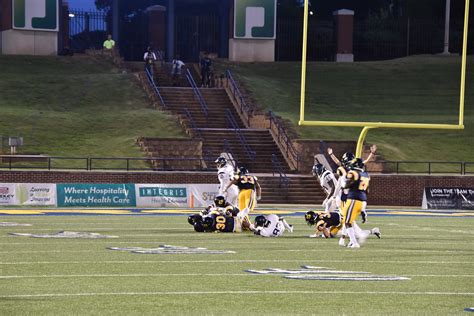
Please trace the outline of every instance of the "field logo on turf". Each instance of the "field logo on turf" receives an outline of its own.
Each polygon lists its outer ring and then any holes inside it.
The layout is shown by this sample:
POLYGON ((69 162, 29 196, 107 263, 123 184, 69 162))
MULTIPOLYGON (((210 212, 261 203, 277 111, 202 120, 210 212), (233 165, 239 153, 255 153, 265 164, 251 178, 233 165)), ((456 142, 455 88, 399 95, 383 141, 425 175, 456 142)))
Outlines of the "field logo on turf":
POLYGON ((108 247, 107 249, 111 250, 128 251, 132 253, 141 254, 231 254, 235 253, 234 251, 220 250, 209 250, 206 248, 196 247, 198 248, 176 246, 168 245, 161 245, 157 248, 128 247, 123 248, 119 247, 108 247))
POLYGON ((10 233, 10 235, 17 236, 22 236, 36 238, 68 238, 73 239, 77 238, 80 239, 91 239, 114 238, 118 238, 118 236, 103 235, 98 233, 83 232, 61 231, 60 232, 49 234, 42 234, 20 233, 10 233))
POLYGON ((307 266, 302 266, 302 269, 286 269, 270 268, 262 270, 244 270, 247 272, 256 274, 267 275, 271 274, 282 275, 288 279, 308 280, 331 281, 396 281, 409 280, 411 279, 406 277, 392 276, 374 275, 369 272, 337 270, 325 267, 307 266))

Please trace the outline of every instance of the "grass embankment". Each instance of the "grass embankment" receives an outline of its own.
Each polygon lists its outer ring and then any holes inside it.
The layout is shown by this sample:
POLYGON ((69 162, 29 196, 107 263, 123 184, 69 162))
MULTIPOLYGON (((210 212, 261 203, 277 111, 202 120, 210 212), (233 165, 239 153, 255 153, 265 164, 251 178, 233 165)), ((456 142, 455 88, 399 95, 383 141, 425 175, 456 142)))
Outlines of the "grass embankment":
MULTIPOLYGON (((461 58, 457 56, 417 56, 408 58, 379 62, 335 63, 321 62, 308 64, 307 75, 305 120, 369 121, 458 124, 460 70, 461 58)), ((459 131, 429 130, 385 129, 370 130, 366 142, 379 144, 379 153, 389 160, 425 160, 474 161, 474 92, 472 63, 474 59, 471 55, 468 59, 466 86, 465 130, 459 131)), ((293 123, 300 138, 332 140, 357 140, 361 129, 357 128, 305 127, 296 126, 299 119, 301 63, 257 63, 224 65, 230 68, 265 110, 272 110, 293 123)))
POLYGON ((0 56, 0 136, 23 136, 25 145, 19 149, 19 154, 29 153, 44 154, 56 156, 125 157, 144 157, 134 140, 139 136, 174 137, 186 137, 176 119, 151 107, 148 100, 140 87, 133 79, 132 74, 124 73, 107 62, 84 57, 42 57, 20 56, 0 56))

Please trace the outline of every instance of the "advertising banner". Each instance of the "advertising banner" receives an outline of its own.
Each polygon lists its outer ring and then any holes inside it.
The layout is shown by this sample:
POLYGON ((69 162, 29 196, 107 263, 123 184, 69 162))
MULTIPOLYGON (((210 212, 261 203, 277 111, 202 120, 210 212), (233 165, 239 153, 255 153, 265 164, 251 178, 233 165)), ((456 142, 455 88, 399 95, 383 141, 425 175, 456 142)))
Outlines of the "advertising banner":
POLYGON ((17 184, 17 193, 20 206, 21 205, 41 206, 42 205, 56 205, 56 184, 33 184, 26 183, 22 184, 17 184))
POLYGON ((136 184, 136 199, 138 207, 167 207, 171 206, 176 207, 185 207, 189 206, 188 185, 180 184, 136 184))
POLYGON ((191 196, 192 205, 189 206, 193 207, 205 207, 213 203, 215 196, 218 195, 218 184, 191 184, 189 189, 191 196))
POLYGON ((95 207, 136 207, 135 184, 75 184, 57 184, 57 205, 60 207, 72 207, 76 206, 95 207))
POLYGON ((470 210, 474 210, 474 188, 449 188, 429 187, 425 187, 423 198, 422 209, 449 209, 470 210))
POLYGON ((4 183, 0 183, 0 205, 18 205, 19 203, 18 197, 16 191, 16 184, 4 183))

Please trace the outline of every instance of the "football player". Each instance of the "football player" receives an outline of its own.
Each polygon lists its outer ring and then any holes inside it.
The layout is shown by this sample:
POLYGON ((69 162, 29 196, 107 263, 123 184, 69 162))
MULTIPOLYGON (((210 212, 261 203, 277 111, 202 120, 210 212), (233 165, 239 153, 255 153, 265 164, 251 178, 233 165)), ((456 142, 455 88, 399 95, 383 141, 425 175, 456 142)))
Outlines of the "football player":
POLYGON ((234 178, 227 186, 224 191, 225 193, 231 185, 236 185, 239 189, 238 202, 238 207, 241 212, 247 211, 247 215, 251 211, 253 211, 256 205, 256 201, 261 199, 261 188, 257 177, 250 175, 248 170, 244 167, 239 167, 239 174, 234 176, 234 178))
POLYGON ((364 164, 361 158, 354 158, 348 165, 350 170, 347 173, 343 179, 344 181, 343 187, 348 189, 347 200, 342 209, 342 213, 347 234, 349 236, 350 242, 348 246, 350 248, 361 248, 356 237, 353 225, 358 216, 362 213, 362 220, 364 223, 367 217, 365 211, 367 202, 367 190, 369 186, 370 178, 369 174, 364 169, 364 164))
POLYGON ((205 208, 205 210, 201 211, 201 216, 206 216, 210 214, 218 214, 222 215, 235 216, 239 213, 239 209, 233 205, 226 201, 225 197, 223 196, 219 195, 215 197, 213 204, 212 204, 205 208))
POLYGON ((322 164, 318 163, 314 165, 312 170, 313 176, 318 176, 319 182, 326 194, 326 198, 322 204, 326 212, 331 212, 338 209, 337 200, 337 196, 339 192, 335 190, 338 188, 336 179, 333 173, 325 168, 322 164))
MULTIPOLYGON (((324 212, 320 212, 308 211, 305 215, 305 220, 309 226, 315 226, 316 230, 315 234, 308 236, 311 238, 317 237, 319 232, 322 232, 325 238, 334 238, 340 236, 339 244, 342 246, 346 245, 344 240, 346 236, 342 232, 343 224, 342 215, 338 212, 332 212, 328 213, 324 212)), ((361 240, 365 240, 370 234, 374 235, 378 238, 382 238, 381 237, 380 229, 376 227, 370 230, 361 230, 358 225, 354 222, 354 227, 356 234, 361 240)))
POLYGON ((293 226, 288 224, 285 219, 274 214, 271 214, 266 216, 260 215, 255 218, 254 224, 249 227, 254 233, 255 235, 259 235, 265 237, 277 237, 282 236, 285 231, 293 232, 293 226))
POLYGON ((226 200, 230 202, 233 205, 237 205, 238 201, 238 197, 239 191, 237 185, 232 185, 228 188, 226 192, 224 192, 228 185, 234 178, 234 169, 230 163, 229 164, 225 157, 221 156, 215 160, 217 169, 218 179, 220 183, 219 188, 219 195, 225 196, 226 200))
POLYGON ((222 232, 226 233, 233 232, 238 233, 242 232, 242 229, 249 230, 250 228, 250 223, 248 220, 248 212, 239 212, 236 216, 223 215, 217 214, 211 214, 208 216, 202 217, 202 226, 205 232, 222 232))

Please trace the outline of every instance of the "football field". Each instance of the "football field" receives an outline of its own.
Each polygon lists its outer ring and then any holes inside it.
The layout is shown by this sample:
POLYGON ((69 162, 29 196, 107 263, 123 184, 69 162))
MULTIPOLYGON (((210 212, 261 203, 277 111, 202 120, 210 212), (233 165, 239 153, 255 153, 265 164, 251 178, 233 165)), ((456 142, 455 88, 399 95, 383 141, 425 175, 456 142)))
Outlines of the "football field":
POLYGON ((380 227, 382 234, 381 240, 370 236, 360 250, 339 247, 336 239, 311 239, 307 237, 313 230, 305 224, 302 212, 285 218, 296 230, 279 238, 262 238, 251 234, 195 233, 187 222, 187 214, 157 215, 0 215, 0 222, 29 224, 33 226, 0 226, 0 315, 165 315, 189 314, 198 315, 274 315, 278 314, 359 315, 467 315, 466 309, 474 306, 474 213, 437 213, 414 216, 399 212, 369 212, 369 220, 362 228, 380 227), (96 233, 114 238, 37 238, 9 235, 15 233, 52 234, 60 231, 96 233), (163 253, 146 254, 134 252, 130 249, 112 250, 107 248, 159 248, 162 245, 219 250, 223 253, 205 253, 205 249, 161 248, 163 253))

